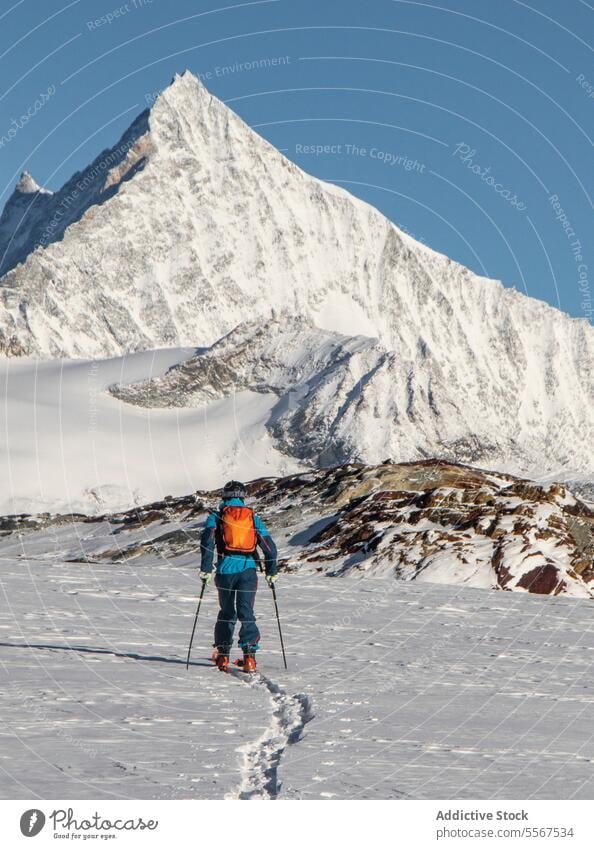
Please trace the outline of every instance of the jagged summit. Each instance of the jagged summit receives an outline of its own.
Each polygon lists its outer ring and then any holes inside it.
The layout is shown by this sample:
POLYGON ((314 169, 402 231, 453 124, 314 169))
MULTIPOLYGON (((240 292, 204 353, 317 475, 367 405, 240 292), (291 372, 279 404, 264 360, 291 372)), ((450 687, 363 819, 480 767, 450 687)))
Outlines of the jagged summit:
POLYGON ((169 86, 164 89, 165 92, 172 89, 179 84, 191 84, 195 89, 199 89, 205 92, 209 97, 210 95, 207 89, 197 76, 192 73, 187 67, 186 69, 181 72, 176 72, 171 79, 169 86))
POLYGON ((34 179, 28 171, 23 171, 15 188, 15 192, 22 194, 32 194, 41 193, 50 195, 53 193, 41 187, 34 179))
POLYGON ((179 111, 180 115, 185 113, 186 117, 190 120, 198 114, 201 99, 215 100, 201 81, 191 72, 191 71, 187 70, 175 74, 168 85, 162 89, 149 110, 153 115, 159 111, 159 106, 165 101, 179 111))
MULTIPOLYGON (((192 73, 177 74, 150 109, 140 115, 118 142, 51 197, 34 193, 31 213, 14 233, 14 218, 0 221, 0 270, 11 269, 0 280, 0 352, 58 357, 109 357, 152 348, 211 346, 247 320, 246 333, 256 334, 275 310, 287 325, 273 325, 273 336, 292 349, 298 342, 290 330, 293 315, 311 322, 311 346, 322 345, 326 333, 377 340, 378 347, 324 366, 321 359, 309 362, 313 387, 300 382, 299 411, 277 423, 274 434, 284 443, 304 436, 315 417, 313 454, 328 441, 323 455, 377 462, 378 443, 397 460, 436 454, 513 469, 587 472, 592 469, 594 332, 589 324, 474 273, 409 238, 370 205, 301 171, 213 95, 192 73)), ((250 359, 247 380, 252 386, 259 372, 250 359)), ((295 374, 295 362, 282 364, 284 379, 295 374)), ((225 348, 217 348, 210 358, 226 357, 225 348)), ((261 345, 246 343, 247 356, 261 345)))

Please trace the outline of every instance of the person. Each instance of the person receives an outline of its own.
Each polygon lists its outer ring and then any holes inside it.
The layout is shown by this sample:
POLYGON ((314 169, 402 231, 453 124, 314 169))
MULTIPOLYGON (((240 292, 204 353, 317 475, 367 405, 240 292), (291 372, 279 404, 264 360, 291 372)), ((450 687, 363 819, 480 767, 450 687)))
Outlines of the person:
POLYGON ((260 562, 258 547, 263 554, 266 579, 271 586, 278 576, 277 549, 274 541, 259 516, 244 503, 247 493, 246 487, 240 482, 232 480, 225 484, 219 509, 209 514, 201 538, 201 555, 200 578, 207 583, 211 581, 215 554, 217 554, 215 585, 218 591, 220 610, 215 624, 214 639, 215 652, 213 658, 220 671, 227 671, 235 626, 238 617, 241 623, 238 643, 244 654, 243 669, 247 672, 254 672, 256 668, 255 654, 259 647, 260 636, 254 612, 254 606, 258 582, 257 569, 260 562))

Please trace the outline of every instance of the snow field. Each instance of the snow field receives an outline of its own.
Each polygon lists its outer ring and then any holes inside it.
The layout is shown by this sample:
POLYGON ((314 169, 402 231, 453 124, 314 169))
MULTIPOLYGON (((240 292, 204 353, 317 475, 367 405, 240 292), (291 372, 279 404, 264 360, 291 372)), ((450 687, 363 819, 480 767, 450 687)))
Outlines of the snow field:
POLYGON ((339 579, 292 575, 279 579, 278 595, 289 662, 288 673, 283 668, 269 590, 261 583, 256 608, 263 637, 258 676, 248 678, 238 671, 222 676, 208 661, 217 606, 214 589, 209 588, 200 615, 190 671, 183 666, 197 598, 196 562, 189 556, 173 564, 156 560, 106 564, 64 563, 46 556, 52 547, 40 531, 41 560, 30 549, 22 560, 14 546, 4 553, 2 588, 5 602, 0 620, 0 696, 4 724, 1 735, 0 792, 5 798, 52 797, 83 798, 591 798, 594 759, 591 606, 588 600, 529 596, 424 584, 407 584, 384 578, 339 579))

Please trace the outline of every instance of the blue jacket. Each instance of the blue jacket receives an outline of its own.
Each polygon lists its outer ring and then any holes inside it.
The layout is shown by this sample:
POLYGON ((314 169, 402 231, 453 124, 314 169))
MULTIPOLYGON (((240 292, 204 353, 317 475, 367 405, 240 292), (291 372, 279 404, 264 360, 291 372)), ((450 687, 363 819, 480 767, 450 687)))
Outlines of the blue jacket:
MULTIPOLYGON (((256 556, 249 554, 224 554, 217 550, 217 528, 220 517, 218 513, 209 513, 201 538, 201 571, 212 572, 215 552, 218 556, 217 563, 217 573, 224 574, 236 573, 249 569, 257 568, 256 556)), ((277 549, 274 541, 259 516, 254 513, 254 523, 257 534, 257 544, 263 554, 265 571, 267 575, 273 575, 277 573, 277 549)), ((219 509, 228 506, 244 506, 244 499, 236 498, 223 500, 220 504, 219 509)))

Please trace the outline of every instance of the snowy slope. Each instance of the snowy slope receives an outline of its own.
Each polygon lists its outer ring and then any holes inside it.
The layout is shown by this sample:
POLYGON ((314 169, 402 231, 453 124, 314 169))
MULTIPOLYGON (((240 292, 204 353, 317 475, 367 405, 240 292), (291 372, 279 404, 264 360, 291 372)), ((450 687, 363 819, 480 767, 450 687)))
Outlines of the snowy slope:
POLYGON ((239 394, 249 390, 269 397, 272 412, 261 424, 282 454, 320 467, 351 461, 378 463, 387 457, 398 460, 438 455, 451 460, 473 462, 495 469, 535 475, 591 479, 591 458, 581 450, 594 436, 594 418, 584 424, 579 444, 574 430, 563 415, 536 418, 524 432, 518 432, 516 418, 503 408, 473 407, 463 395, 452 397, 451 384, 443 375, 431 375, 421 363, 403 368, 402 358, 375 339, 360 335, 348 336, 319 328, 307 317, 278 312, 264 324, 257 320, 245 321, 218 342, 154 379, 110 388, 115 397, 140 407, 193 409, 215 399, 233 398, 238 421, 242 416, 239 394), (545 456, 544 446, 552 446, 545 456))
POLYGON ((171 349, 147 352, 103 361, 64 361, 0 360, 0 381, 4 395, 0 418, 0 474, 4 483, 0 496, 0 513, 80 510, 90 512, 121 509, 169 494, 179 495, 202 486, 219 486, 239 471, 248 478, 276 471, 281 474, 295 470, 300 466, 277 450, 262 424, 269 417, 275 398, 248 391, 189 410, 144 410, 118 401, 106 391, 111 384, 155 376, 194 353, 195 349, 171 349))
MULTIPOLYGON (((24 224, 14 251, 9 231, 21 212, 6 210, 1 245, 10 247, 4 261, 10 267, 39 241, 48 245, 35 251, 0 280, 0 347, 5 353, 79 357, 111 356, 153 347, 212 345, 248 317, 261 327, 275 310, 286 315, 290 341, 292 316, 303 316, 319 329, 321 343, 329 332, 378 340, 377 347, 354 355, 339 378, 338 394, 347 400, 337 408, 316 395, 310 415, 329 433, 328 456, 377 462, 379 449, 398 459, 440 454, 533 474, 570 472, 584 476, 592 473, 594 332, 585 321, 571 319, 546 305, 476 275, 408 238, 375 210, 344 191, 306 175, 250 129, 187 72, 162 93, 148 114, 141 115, 119 144, 75 180, 83 189, 72 202, 72 181, 50 198, 33 191, 33 224, 24 224), (65 211, 66 230, 54 226, 57 212, 65 211), (43 229, 42 205, 55 210, 43 229)), ((282 444, 301 441, 301 434, 283 433, 282 421, 276 433, 282 444)))
POLYGON ((305 462, 326 465, 364 457, 376 461, 398 447, 409 455, 418 453, 418 446, 405 447, 406 429, 399 428, 398 433, 385 427, 385 422, 394 419, 398 403, 391 392, 384 395, 381 377, 390 358, 377 340, 362 336, 350 337, 320 329, 303 317, 280 313, 263 325, 257 321, 243 323, 210 348, 169 369, 164 376, 135 383, 123 383, 110 388, 111 395, 125 402, 149 409, 168 408, 192 409, 213 401, 233 398, 238 422, 243 418, 240 393, 254 392, 269 399, 269 413, 261 422, 262 432, 268 434, 282 454, 305 462), (376 427, 370 423, 366 401, 369 397, 381 408, 376 427))
POLYGON ((594 748, 587 721, 594 694, 588 672, 592 650, 591 602, 396 582, 377 577, 347 582, 285 575, 277 584, 288 650, 289 672, 283 671, 269 592, 261 587, 256 607, 263 636, 259 667, 263 674, 248 682, 240 674, 224 676, 207 663, 216 604, 212 588, 205 597, 190 670, 183 667, 196 601, 195 557, 89 565, 64 562, 59 553, 68 537, 94 532, 87 526, 72 525, 38 532, 25 557, 16 540, 3 550, 3 587, 8 601, 0 611, 0 711, 2 715, 0 789, 2 799, 55 798, 57 784, 66 799, 285 798, 289 799, 430 798, 592 798, 594 748))

